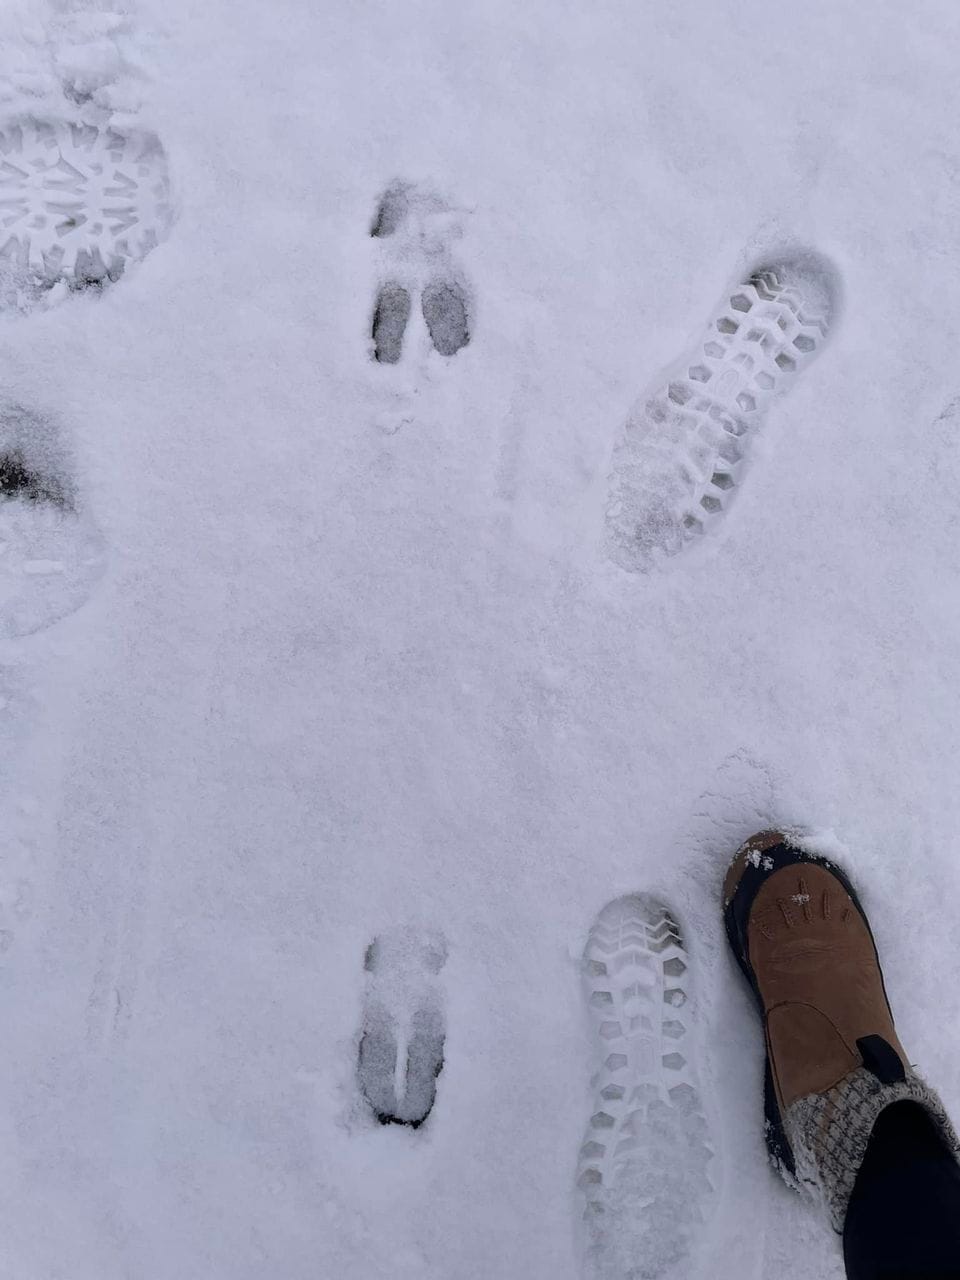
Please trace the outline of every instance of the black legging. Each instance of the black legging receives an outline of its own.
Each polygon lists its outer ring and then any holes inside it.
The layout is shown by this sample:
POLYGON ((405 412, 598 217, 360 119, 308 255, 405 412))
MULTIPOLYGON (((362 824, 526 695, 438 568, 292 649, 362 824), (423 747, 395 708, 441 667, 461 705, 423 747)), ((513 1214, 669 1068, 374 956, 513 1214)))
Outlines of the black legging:
POLYGON ((844 1257, 849 1280, 960 1280, 960 1166, 946 1149, 926 1111, 912 1102, 899 1102, 883 1110, 875 1126, 848 1210, 843 1231, 844 1257))

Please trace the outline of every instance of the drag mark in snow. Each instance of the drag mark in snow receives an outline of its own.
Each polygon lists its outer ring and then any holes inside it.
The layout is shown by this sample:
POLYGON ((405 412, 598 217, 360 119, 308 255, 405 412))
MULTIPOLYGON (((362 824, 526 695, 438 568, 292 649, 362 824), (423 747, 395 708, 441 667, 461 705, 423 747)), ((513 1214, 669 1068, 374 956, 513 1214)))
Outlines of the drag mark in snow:
POLYGON ((936 418, 934 423, 951 422, 960 416, 960 396, 952 398, 946 405, 936 418))
POLYGON ((126 901, 108 904, 113 914, 103 936, 86 1010, 86 1034, 88 1047, 94 1050, 104 1050, 124 1041, 133 1015, 141 965, 140 958, 143 944, 144 896, 142 881, 144 874, 143 863, 132 862, 130 868, 130 878, 125 888, 126 901))
POLYGON ((116 931, 112 927, 103 941, 87 1007, 87 1043, 91 1049, 100 1049, 123 1035, 130 1016, 135 985, 135 970, 124 960, 116 931))
POLYGON ((382 194, 370 230, 371 238, 380 242, 381 282, 377 291, 371 328, 374 361, 383 364, 397 364, 401 358, 405 342, 409 343, 414 298, 419 298, 423 321, 424 343, 445 358, 452 358, 471 341, 472 295, 452 255, 452 242, 462 233, 457 212, 433 193, 407 183, 395 182, 382 194))
POLYGON ((806 251, 762 265, 729 291, 700 341, 631 418, 613 456, 606 513, 607 543, 610 557, 627 571, 643 571, 659 557, 675 554, 698 539, 722 517, 743 481, 750 439, 772 401, 825 345, 839 293, 835 271, 823 258, 806 251))
POLYGON ((32 294, 38 296, 62 280, 73 290, 104 286, 120 278, 128 262, 142 259, 167 235, 173 219, 165 154, 156 136, 148 132, 21 117, 0 125, 0 298, 7 306, 21 304, 32 294))
POLYGON ((434 1105, 437 1079, 443 1067, 445 1028, 438 976, 447 958, 446 942, 440 934, 419 934, 411 930, 399 929, 378 936, 367 949, 365 960, 367 979, 366 999, 358 1051, 357 1078, 361 1094, 380 1125, 401 1124, 417 1129, 425 1122, 434 1105))
POLYGON ((669 908, 647 895, 630 895, 607 904, 592 928, 584 954, 584 992, 596 1032, 597 1070, 592 1082, 594 1100, 578 1164, 577 1183, 584 1205, 586 1275, 607 1280, 656 1280, 689 1253, 716 1197, 707 1171, 714 1154, 701 1101, 693 1049, 694 1027, 691 1016, 689 960, 678 925, 669 908))

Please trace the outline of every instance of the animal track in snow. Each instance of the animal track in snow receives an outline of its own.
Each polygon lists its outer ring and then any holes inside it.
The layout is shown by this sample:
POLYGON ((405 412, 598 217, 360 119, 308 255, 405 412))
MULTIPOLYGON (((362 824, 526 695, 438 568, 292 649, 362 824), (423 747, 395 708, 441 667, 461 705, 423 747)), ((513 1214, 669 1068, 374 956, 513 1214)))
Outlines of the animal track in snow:
POLYGON ((72 612, 85 602, 102 573, 104 560, 102 538, 79 499, 59 434, 53 424, 18 406, 0 403, 0 636, 21 636, 38 632, 72 612))
POLYGON ((400 361, 414 311, 413 300, 419 298, 420 310, 429 343, 443 357, 451 358, 471 341, 471 295, 451 255, 451 241, 460 231, 457 214, 435 195, 408 184, 395 182, 382 196, 369 234, 380 242, 383 280, 376 297, 372 323, 373 357, 380 364, 395 364, 400 361))
POLYGON ((434 1106, 437 1079, 443 1067, 445 1030, 438 976, 447 958, 446 944, 441 934, 422 935, 407 929, 396 929, 374 939, 366 953, 367 992, 358 1055, 357 1077, 361 1093, 381 1125, 400 1124, 419 1129, 434 1106))
POLYGON ((611 902, 602 910, 589 935, 583 963, 585 997, 595 1025, 598 1066, 592 1082, 594 1100, 578 1163, 577 1184, 584 1203, 586 1271, 595 1280, 649 1280, 666 1275, 689 1253, 715 1195, 707 1172, 713 1154, 699 1090, 695 1060, 689 961, 678 924, 667 907, 647 895, 631 895, 611 902))
POLYGON ((22 305, 63 280, 73 290, 107 285, 121 277, 128 262, 141 260, 167 235, 173 219, 166 161, 162 147, 153 133, 23 117, 9 120, 0 126, 0 301, 9 306, 22 305))
POLYGON ((785 390, 825 344, 836 307, 838 291, 836 273, 824 259, 806 251, 762 265, 727 293, 699 343, 674 369, 629 422, 613 456, 606 513, 607 546, 611 559, 629 571, 646 570, 657 556, 674 554, 697 540, 721 518, 742 483, 751 436, 776 395, 785 390))
POLYGON ((381 363, 397 364, 401 356, 404 335, 411 311, 411 300, 409 291, 401 285, 387 282, 379 291, 375 307, 372 330, 375 359, 381 363))
POLYGON ((460 287, 454 282, 431 281, 423 290, 422 299, 423 315, 434 347, 442 356, 452 356, 469 341, 466 300, 460 287))

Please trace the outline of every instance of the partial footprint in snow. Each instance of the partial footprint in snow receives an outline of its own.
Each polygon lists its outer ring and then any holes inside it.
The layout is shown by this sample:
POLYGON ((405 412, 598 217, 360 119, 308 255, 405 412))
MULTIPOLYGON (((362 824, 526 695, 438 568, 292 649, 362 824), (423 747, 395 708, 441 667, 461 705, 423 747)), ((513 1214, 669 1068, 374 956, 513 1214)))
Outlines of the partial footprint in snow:
POLYGON ((462 233, 458 213, 434 194, 404 182, 392 184, 381 197, 370 233, 380 244, 382 282, 377 292, 372 323, 373 357, 379 364, 398 364, 405 346, 416 344, 425 351, 431 347, 448 359, 470 343, 472 296, 452 255, 452 242, 462 233), (419 296, 424 329, 410 333, 410 320, 416 315, 411 302, 419 296))
POLYGON ((401 285, 389 281, 380 288, 375 305, 372 329, 375 360, 380 363, 396 364, 400 361, 404 336, 411 311, 411 300, 409 291, 401 285))
POLYGON ((631 895, 611 902, 602 910, 591 931, 584 954, 585 996, 595 1024, 598 1067, 593 1082, 595 1097, 578 1164, 577 1185, 584 1201, 585 1269, 591 1280, 646 1280, 677 1275, 702 1232, 716 1196, 708 1171, 714 1155, 698 1085, 689 959, 678 924, 668 907, 646 895, 631 895))
POLYGON ((119 279, 128 264, 144 258, 168 233, 173 219, 166 159, 161 145, 153 133, 22 116, 0 124, 0 306, 23 310, 62 281, 72 290, 104 286, 119 279))
POLYGON ((775 396, 785 389, 824 346, 836 308, 839 287, 834 269, 820 256, 805 251, 761 265, 725 295, 699 343, 677 365, 629 422, 613 456, 606 513, 607 542, 610 558, 628 571, 646 570, 657 557, 676 554, 713 527, 728 508, 743 481, 750 440, 775 396))
POLYGON ((447 282, 433 280, 424 288, 422 296, 422 310, 429 334, 435 348, 441 355, 449 357, 454 355, 469 342, 468 302, 461 285, 454 281, 447 282))
POLYGON ((0 403, 0 636, 13 637, 36 633, 76 610, 90 595, 104 568, 103 540, 78 495, 64 445, 54 425, 17 405, 0 403))
POLYGON ((441 934, 422 934, 406 928, 379 935, 369 946, 365 959, 367 984, 365 1008, 358 1053, 357 1077, 361 1092, 380 1124, 402 1124, 417 1129, 426 1121, 434 1105, 437 1079, 444 1063, 445 1027, 438 976, 447 958, 446 943, 441 934))

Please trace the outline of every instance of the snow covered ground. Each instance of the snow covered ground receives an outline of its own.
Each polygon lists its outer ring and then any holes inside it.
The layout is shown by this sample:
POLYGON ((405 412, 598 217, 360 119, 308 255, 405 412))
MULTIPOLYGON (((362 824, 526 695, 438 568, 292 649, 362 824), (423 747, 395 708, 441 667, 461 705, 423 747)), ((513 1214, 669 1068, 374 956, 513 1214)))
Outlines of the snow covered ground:
MULTIPOLYGON (((593 1027, 581 992, 581 955, 597 913, 620 894, 652 893, 676 914, 686 947, 697 1073, 712 1142, 710 1210, 676 1276, 838 1278, 837 1243, 765 1166, 761 1127, 759 1029, 720 936, 719 878, 739 839, 773 821, 833 832, 871 913, 903 1042, 960 1115, 960 958, 956 938, 960 651, 960 146, 959 12, 948 0, 775 6, 760 0, 571 3, 416 0, 146 0, 137 8, 8 0, 0 14, 0 152, 25 218, 3 227, 35 256, 0 258, 0 444, 30 472, 34 489, 0 511, 0 807, 5 835, 0 863, 0 1179, 2 1274, 40 1280, 491 1280, 579 1279, 577 1160, 592 1108, 593 1027), (626 428, 758 262, 799 246, 829 261, 840 302, 823 352, 765 412, 735 504, 683 553, 625 567, 610 552, 607 481, 626 428), (378 978, 363 960, 379 937, 430 939, 429 1009, 445 1023, 444 1065, 430 1119, 419 1129, 378 1125, 357 1086, 358 1043, 378 978), (99 268, 42 256, 77 237, 42 200, 49 149, 73 155, 142 211, 115 263, 99 268), (436 280, 457 285, 471 339, 451 357, 435 351, 416 293, 436 280), (370 323, 381 285, 401 280, 412 302, 400 360, 374 360, 370 323), (414 220, 390 237, 369 235, 382 197, 394 183, 410 183, 414 220), (41 127, 14 155, 8 129, 41 127)), ((645 1278, 671 1253, 662 1235, 634 1265, 645 1278)))

